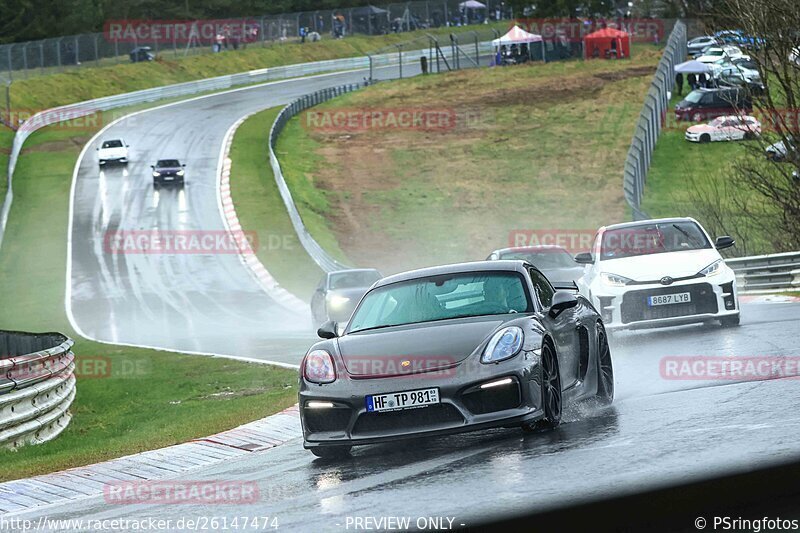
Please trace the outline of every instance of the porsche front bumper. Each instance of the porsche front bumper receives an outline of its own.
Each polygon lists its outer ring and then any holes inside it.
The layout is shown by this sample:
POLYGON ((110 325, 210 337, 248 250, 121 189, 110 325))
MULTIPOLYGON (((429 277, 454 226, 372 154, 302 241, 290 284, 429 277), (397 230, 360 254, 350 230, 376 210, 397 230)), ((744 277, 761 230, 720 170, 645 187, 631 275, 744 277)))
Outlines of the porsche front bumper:
POLYGON ((509 360, 490 365, 484 365, 469 359, 452 368, 430 372, 393 377, 369 378, 355 378, 343 371, 334 383, 322 385, 313 384, 301 379, 299 401, 305 448, 330 445, 356 445, 377 443, 400 439, 449 434, 495 427, 512 426, 535 421, 543 417, 539 356, 533 352, 524 352, 509 360), (370 395, 425 389, 438 388, 440 403, 424 407, 382 412, 368 412, 365 398, 370 395), (325 402, 326 407, 308 407, 313 402, 325 402), (495 384, 504 381, 511 378, 509 383, 495 384))

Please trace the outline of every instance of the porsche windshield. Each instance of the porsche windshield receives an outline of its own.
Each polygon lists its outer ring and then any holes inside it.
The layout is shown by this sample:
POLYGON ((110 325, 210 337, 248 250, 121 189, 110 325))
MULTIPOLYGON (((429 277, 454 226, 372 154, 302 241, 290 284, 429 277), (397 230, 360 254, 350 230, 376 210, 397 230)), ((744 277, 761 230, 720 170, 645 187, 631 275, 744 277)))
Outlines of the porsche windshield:
POLYGON ((710 243, 701 229, 694 222, 668 222, 663 223, 634 226, 604 231, 601 248, 601 260, 606 260, 643 255, 711 248, 710 243))
POLYGON ((349 333, 363 330, 464 317, 532 312, 533 308, 527 289, 520 274, 513 272, 476 272, 426 277, 392 284, 377 288, 367 294, 352 318, 348 329, 349 333))

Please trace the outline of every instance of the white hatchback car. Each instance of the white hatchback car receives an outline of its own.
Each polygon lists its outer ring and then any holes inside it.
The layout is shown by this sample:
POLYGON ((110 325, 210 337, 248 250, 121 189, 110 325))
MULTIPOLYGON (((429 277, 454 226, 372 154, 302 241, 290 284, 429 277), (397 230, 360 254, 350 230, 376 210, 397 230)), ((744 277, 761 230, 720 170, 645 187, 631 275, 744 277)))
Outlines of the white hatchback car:
POLYGON ((737 116, 733 115, 719 117, 706 124, 700 124, 689 127, 685 133, 685 140, 693 142, 728 141, 734 140, 752 139, 761 134, 761 124, 755 117, 749 116, 737 116))
POLYGON ((727 266, 718 251, 733 246, 735 242, 730 236, 720 236, 712 243, 707 232, 693 218, 670 218, 618 224, 600 228, 596 235, 591 252, 577 254, 576 261, 589 266, 577 283, 581 292, 588 298, 600 313, 607 329, 632 329, 702 322, 718 321, 724 326, 739 325, 740 313, 734 272, 727 266))
POLYGON ((699 56, 696 60, 702 63, 711 64, 723 59, 729 61, 736 58, 747 57, 737 46, 723 46, 721 47, 712 47, 706 50, 703 55, 699 56))
POLYGON ((128 164, 128 145, 121 139, 110 139, 103 142, 98 149, 98 155, 99 165, 103 166, 109 163, 128 164))

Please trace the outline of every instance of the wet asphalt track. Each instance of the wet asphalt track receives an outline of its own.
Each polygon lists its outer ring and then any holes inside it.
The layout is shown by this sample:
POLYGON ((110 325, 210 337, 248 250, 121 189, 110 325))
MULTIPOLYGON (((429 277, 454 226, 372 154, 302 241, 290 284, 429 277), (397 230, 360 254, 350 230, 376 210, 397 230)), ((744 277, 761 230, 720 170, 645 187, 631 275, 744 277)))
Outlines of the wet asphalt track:
MULTIPOLYGON (((553 433, 523 436, 518 430, 500 430, 393 445, 370 446, 356 450, 352 459, 336 464, 317 461, 296 441, 185 477, 194 480, 257 480, 262 498, 258 504, 207 508, 194 505, 106 505, 101 497, 41 510, 23 516, 98 518, 177 518, 191 516, 276 516, 283 530, 341 530, 347 525, 346 516, 447 516, 468 525, 486 517, 555 506, 734 469, 744 469, 800 455, 799 380, 775 380, 741 383, 663 379, 658 368, 662 357, 679 355, 800 356, 800 304, 744 304, 742 326, 734 329, 694 326, 613 334, 611 341, 616 371, 617 401, 609 410, 571 412, 569 420, 553 433)), ((297 363, 309 343, 307 316, 290 313, 262 291, 234 254, 195 255, 110 254, 103 248, 103 234, 117 230, 222 230, 216 195, 217 158, 225 131, 242 115, 277 105, 321 87, 362 80, 363 72, 297 80, 205 98, 145 113, 111 127, 101 138, 123 137, 132 147, 129 168, 112 168, 99 172, 92 146, 81 163, 76 184, 72 238, 72 313, 76 324, 88 336, 106 341, 149 345, 179 350, 220 353, 297 363), (187 185, 184 192, 166 189, 155 195, 148 168, 156 158, 173 156, 187 160, 187 185)))
POLYGON ((618 401, 605 410, 571 409, 561 427, 550 433, 524 435, 514 428, 358 448, 351 459, 332 463, 313 459, 298 440, 199 472, 183 475, 185 480, 255 481, 259 484, 260 502, 246 505, 109 505, 100 497, 26 513, 20 517, 127 519, 155 518, 276 516, 282 529, 296 531, 346 531, 349 517, 451 517, 456 525, 470 525, 488 518, 553 507, 727 472, 751 469, 800 456, 800 411, 800 379, 779 379, 745 382, 663 380, 658 369, 661 357, 679 355, 800 356, 797 340, 800 311, 799 304, 746 304, 742 327, 726 330, 714 327, 688 326, 649 332, 616 333, 612 339, 618 401))

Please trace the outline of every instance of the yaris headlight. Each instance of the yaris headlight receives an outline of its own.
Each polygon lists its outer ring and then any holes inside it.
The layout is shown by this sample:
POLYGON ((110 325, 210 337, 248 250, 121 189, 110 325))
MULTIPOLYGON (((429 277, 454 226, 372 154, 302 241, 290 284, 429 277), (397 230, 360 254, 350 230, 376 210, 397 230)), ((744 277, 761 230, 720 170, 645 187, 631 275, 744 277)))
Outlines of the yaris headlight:
POLYGON ((306 355, 303 364, 303 375, 306 380, 310 382, 320 384, 331 383, 336 380, 335 369, 333 359, 327 351, 323 350, 313 350, 306 355))
POLYGON ((719 274, 721 270, 722 261, 721 259, 714 262, 703 269, 699 273, 700 275, 707 276, 713 276, 719 274))
POLYGON ((511 358, 520 352, 524 339, 524 334, 522 328, 515 326, 511 326, 500 330, 493 335, 487 345, 481 358, 481 363, 494 363, 511 358))
POLYGON ((600 277, 602 281, 605 285, 618 287, 628 285, 626 284, 634 280, 623 276, 610 273, 601 273, 600 277))

